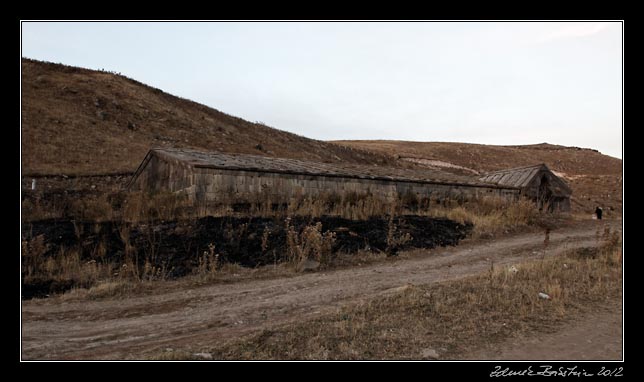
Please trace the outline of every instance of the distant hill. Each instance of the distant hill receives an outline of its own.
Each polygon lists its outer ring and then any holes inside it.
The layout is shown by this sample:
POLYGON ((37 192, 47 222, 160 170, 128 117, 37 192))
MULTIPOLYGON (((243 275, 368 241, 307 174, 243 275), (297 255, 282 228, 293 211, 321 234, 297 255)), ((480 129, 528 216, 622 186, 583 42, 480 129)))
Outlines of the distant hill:
POLYGON ((371 141, 335 141, 335 143, 358 149, 368 150, 374 153, 389 155, 400 162, 412 162, 431 168, 438 168, 448 171, 474 175, 496 170, 544 163, 568 182, 573 190, 573 206, 574 210, 592 211, 596 204, 622 212, 622 160, 602 154, 595 150, 576 147, 568 147, 544 143, 540 144, 519 146, 501 146, 443 142, 371 141))
POLYGON ((182 147, 233 153, 241 153, 320 161, 362 164, 385 164, 391 161, 386 157, 303 137, 238 118, 189 100, 183 99, 117 74, 37 61, 22 58, 22 165, 24 174, 55 174, 84 175, 134 171, 151 147, 182 147))

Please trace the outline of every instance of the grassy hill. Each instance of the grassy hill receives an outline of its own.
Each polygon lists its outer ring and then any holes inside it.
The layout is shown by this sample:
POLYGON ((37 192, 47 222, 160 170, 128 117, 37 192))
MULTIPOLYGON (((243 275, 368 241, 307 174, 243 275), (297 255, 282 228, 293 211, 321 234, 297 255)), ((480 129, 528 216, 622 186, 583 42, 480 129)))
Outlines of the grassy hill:
POLYGON ((314 160, 325 162, 339 162, 361 164, 385 164, 389 161, 387 157, 307 138, 244 120, 194 102, 174 96, 121 75, 26 59, 22 59, 22 165, 24 174, 51 174, 84 175, 134 171, 151 147, 183 147, 232 153, 240 153, 314 160))

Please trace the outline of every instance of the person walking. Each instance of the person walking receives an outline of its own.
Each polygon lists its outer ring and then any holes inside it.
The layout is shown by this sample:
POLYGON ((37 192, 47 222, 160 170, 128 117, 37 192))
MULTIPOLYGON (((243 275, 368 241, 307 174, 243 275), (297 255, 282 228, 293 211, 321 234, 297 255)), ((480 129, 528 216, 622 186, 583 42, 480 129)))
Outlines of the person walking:
POLYGON ((597 206, 595 210, 595 214, 598 220, 601 220, 603 212, 601 207, 597 206))

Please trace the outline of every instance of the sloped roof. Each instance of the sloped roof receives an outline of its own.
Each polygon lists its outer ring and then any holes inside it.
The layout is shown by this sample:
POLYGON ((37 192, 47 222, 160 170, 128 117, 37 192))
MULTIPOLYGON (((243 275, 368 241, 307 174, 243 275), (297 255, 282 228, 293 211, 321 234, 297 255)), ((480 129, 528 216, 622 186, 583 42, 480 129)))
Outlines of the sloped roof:
POLYGON ((416 170, 370 166, 348 165, 313 162, 293 159, 241 154, 227 154, 216 152, 205 152, 189 149, 151 149, 132 179, 133 182, 146 165, 151 155, 155 154, 163 158, 175 160, 185 165, 197 168, 209 168, 231 170, 292 174, 297 175, 310 175, 392 181, 407 181, 427 183, 471 186, 476 187, 513 188, 486 183, 474 177, 462 176, 435 170, 416 170))
POLYGON ((546 171, 550 173, 554 179, 558 181, 556 186, 562 189, 563 192, 571 194, 572 190, 543 163, 538 165, 501 170, 489 173, 479 178, 479 180, 503 186, 522 188, 527 187, 537 174, 541 171, 546 171))

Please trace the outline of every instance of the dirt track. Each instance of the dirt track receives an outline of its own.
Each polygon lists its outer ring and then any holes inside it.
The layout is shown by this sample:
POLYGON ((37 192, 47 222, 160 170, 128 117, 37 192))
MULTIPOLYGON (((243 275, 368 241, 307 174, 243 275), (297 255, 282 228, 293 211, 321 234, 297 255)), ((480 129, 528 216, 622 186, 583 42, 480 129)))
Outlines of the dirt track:
MULTIPOLYGON (((390 289, 409 283, 425 284, 472 275, 488 269, 493 262, 495 266, 509 264, 544 255, 553 255, 570 248, 596 245, 597 221, 590 221, 572 228, 561 229, 551 233, 548 248, 544 250, 544 234, 525 234, 483 243, 467 243, 455 248, 439 249, 407 259, 354 268, 308 274, 278 279, 245 281, 233 284, 222 284, 193 288, 182 288, 153 295, 119 299, 62 303, 54 299, 26 301, 22 302, 22 359, 106 359, 143 358, 148 353, 158 352, 163 349, 189 347, 198 350, 200 345, 211 345, 231 338, 295 320, 301 321, 306 318, 333 311, 344 304, 385 293, 390 289)), ((604 222, 598 224, 610 224, 616 229, 620 222, 604 222)))

